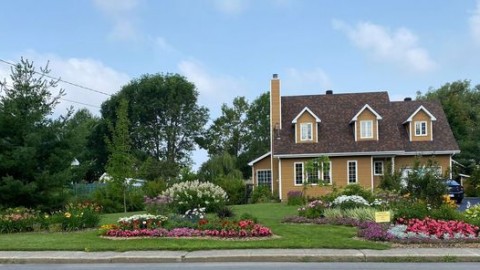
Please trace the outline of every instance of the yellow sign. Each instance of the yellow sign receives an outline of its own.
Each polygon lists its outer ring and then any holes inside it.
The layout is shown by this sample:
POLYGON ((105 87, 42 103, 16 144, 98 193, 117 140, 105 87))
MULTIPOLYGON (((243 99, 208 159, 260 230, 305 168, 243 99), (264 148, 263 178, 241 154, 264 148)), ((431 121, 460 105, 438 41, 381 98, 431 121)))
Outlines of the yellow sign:
POLYGON ((390 222, 391 220, 391 216, 389 211, 384 211, 380 212, 375 212, 375 222, 379 223, 390 222))

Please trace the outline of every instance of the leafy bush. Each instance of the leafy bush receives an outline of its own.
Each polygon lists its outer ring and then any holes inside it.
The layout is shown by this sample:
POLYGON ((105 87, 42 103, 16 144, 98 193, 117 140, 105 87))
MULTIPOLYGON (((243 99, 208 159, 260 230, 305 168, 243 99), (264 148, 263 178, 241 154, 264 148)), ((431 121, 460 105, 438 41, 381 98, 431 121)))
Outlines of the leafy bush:
POLYGON ((434 219, 449 220, 460 220, 463 218, 462 214, 455 209, 450 206, 452 205, 443 204, 439 207, 431 210, 429 214, 430 217, 434 219))
POLYGON ((251 203, 262 203, 271 202, 273 198, 272 193, 270 189, 270 187, 264 186, 256 186, 252 193, 251 198, 251 203))
POLYGON ((257 217, 256 217, 249 213, 244 213, 238 218, 241 220, 252 220, 256 223, 258 223, 258 221, 257 217))
POLYGON ((357 195, 342 195, 333 200, 332 205, 334 207, 338 207, 342 209, 348 209, 369 206, 369 202, 362 197, 357 195))
POLYGON ((480 204, 477 204, 473 206, 467 205, 467 209, 465 210, 464 214, 467 219, 471 219, 473 220, 477 219, 480 220, 480 204))
POLYGON ((393 205, 394 217, 394 219, 400 219, 398 218, 409 219, 414 219, 412 218, 422 219, 430 214, 430 212, 425 202, 416 200, 401 200, 393 205))
POLYGON ((307 205, 307 206, 299 208, 298 211, 299 212, 299 216, 301 216, 309 218, 314 218, 323 217, 324 212, 325 208, 329 205, 320 200, 316 200, 311 202, 307 205))
POLYGON ((226 192, 229 199, 228 204, 236 205, 237 204, 244 204, 246 201, 246 188, 244 180, 240 178, 226 177, 221 177, 223 178, 219 178, 214 182, 218 185, 226 192))
POLYGON ((289 191, 287 194, 287 204, 290 205, 301 205, 304 203, 304 199, 303 195, 301 191, 289 191))
POLYGON ((178 213, 183 213, 191 209, 205 207, 207 212, 213 212, 222 207, 228 201, 227 193, 220 187, 209 182, 200 182, 196 180, 194 181, 188 181, 174 184, 162 193, 162 196, 167 196, 172 198, 172 204, 176 209, 178 213))
POLYGON ((154 197, 161 193, 167 189, 167 183, 163 180, 158 180, 160 179, 153 181, 146 181, 145 186, 144 184, 143 189, 145 196, 152 197, 154 197))
MULTIPOLYGON (((103 212, 108 213, 124 212, 123 203, 123 191, 116 185, 109 183, 102 187, 97 188, 93 194, 92 199, 94 202, 103 207, 103 212)), ((127 211, 140 211, 144 209, 144 194, 141 188, 132 187, 126 190, 126 199, 127 211)))
POLYGON ((217 216, 221 219, 229 218, 234 217, 234 213, 232 209, 230 207, 226 206, 223 207, 218 209, 217 212, 217 216))

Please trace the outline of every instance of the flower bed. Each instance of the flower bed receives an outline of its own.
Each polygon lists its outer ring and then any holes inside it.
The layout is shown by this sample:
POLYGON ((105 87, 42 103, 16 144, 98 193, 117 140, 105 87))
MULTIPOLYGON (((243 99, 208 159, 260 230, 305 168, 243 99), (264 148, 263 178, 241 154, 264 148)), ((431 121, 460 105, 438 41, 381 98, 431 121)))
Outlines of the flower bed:
POLYGON ((230 238, 268 237, 273 235, 269 228, 256 223, 251 220, 241 220, 237 221, 223 220, 208 221, 207 219, 201 219, 195 222, 191 222, 189 227, 181 227, 168 229, 161 226, 162 222, 166 222, 167 218, 163 216, 143 215, 138 215, 126 218, 121 218, 118 225, 111 224, 100 227, 100 235, 108 237, 120 237, 124 238, 139 237, 207 237, 230 238), (145 224, 142 228, 141 224, 145 224))

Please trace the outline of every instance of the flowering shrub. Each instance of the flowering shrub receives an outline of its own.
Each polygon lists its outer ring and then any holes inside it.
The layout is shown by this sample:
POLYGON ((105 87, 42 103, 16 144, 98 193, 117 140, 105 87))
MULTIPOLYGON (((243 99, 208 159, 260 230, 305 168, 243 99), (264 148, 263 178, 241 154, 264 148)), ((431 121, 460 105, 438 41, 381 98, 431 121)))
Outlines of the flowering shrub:
POLYGON ((0 216, 0 232, 5 233, 48 230, 55 231, 69 231, 95 227, 97 226, 100 220, 100 215, 101 207, 95 204, 88 202, 73 204, 66 205, 64 210, 57 211, 50 214, 43 214, 32 209, 22 208, 6 209, 0 216))
POLYGON ((190 209, 206 207, 206 212, 212 212, 224 205, 227 200, 227 194, 222 188, 209 182, 201 182, 197 180, 193 181, 188 181, 175 184, 166 190, 160 195, 167 196, 172 199, 172 203, 179 213, 183 213, 190 209))
POLYGON ((34 210, 25 208, 9 208, 2 213, 0 217, 0 233, 8 233, 19 232, 32 231, 35 224, 40 222, 40 213, 34 210))
POLYGON ((315 200, 311 202, 306 206, 299 208, 298 209, 299 216, 301 216, 309 218, 315 218, 322 217, 325 209, 329 205, 320 200, 315 200))
POLYGON ((460 221, 448 221, 432 219, 428 217, 422 220, 418 219, 403 220, 405 219, 399 219, 398 224, 388 231, 395 237, 396 239, 414 238, 446 239, 470 239, 478 237, 479 227, 460 221))
POLYGON ((171 209, 170 204, 173 200, 168 196, 158 195, 160 196, 152 197, 144 196, 144 200, 145 208, 146 212, 150 214, 157 215, 161 214, 165 215, 170 212, 171 209))
POLYGON ((142 214, 135 215, 128 217, 123 217, 118 220, 119 226, 120 229, 125 230, 152 229, 161 227, 162 223, 168 220, 167 216, 158 215, 142 214))
POLYGON ((341 208, 342 209, 347 209, 360 207, 369 206, 369 202, 362 197, 357 195, 341 195, 334 199, 332 203, 332 206, 341 208))

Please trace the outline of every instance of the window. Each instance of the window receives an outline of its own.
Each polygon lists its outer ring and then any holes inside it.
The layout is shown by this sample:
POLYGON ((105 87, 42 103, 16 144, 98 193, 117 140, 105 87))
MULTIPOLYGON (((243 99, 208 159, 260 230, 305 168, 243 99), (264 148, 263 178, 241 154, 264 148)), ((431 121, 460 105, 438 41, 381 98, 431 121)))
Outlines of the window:
POLYGON ((383 161, 374 161, 374 175, 383 175, 383 161))
POLYGON ((295 173, 294 171, 295 176, 294 174, 295 181, 295 185, 302 185, 304 180, 303 175, 304 177, 304 171, 303 164, 302 162, 294 163, 295 173))
POLYGON ((318 184, 318 180, 320 179, 320 167, 318 163, 316 162, 314 162, 312 168, 308 170, 307 175, 308 179, 308 183, 313 184, 318 184))
POLYGON ((257 170, 257 185, 260 186, 266 186, 271 187, 271 170, 257 170))
POLYGON ((313 139, 312 132, 313 134, 312 127, 312 123, 302 123, 300 124, 301 138, 300 136, 301 141, 309 141, 313 140, 312 137, 313 139))
POLYGON ((357 183, 357 161, 348 161, 348 183, 351 184, 357 183))
POLYGON ((323 180, 325 184, 332 184, 331 173, 331 162, 327 162, 323 163, 323 169, 322 167, 323 175, 323 180))
POLYGON ((427 136, 427 122, 425 121, 418 121, 416 122, 415 123, 415 135, 418 136, 427 136))
POLYGON ((360 138, 373 138, 373 121, 371 120, 363 120, 365 121, 360 121, 360 138))

